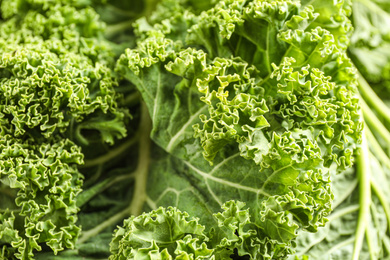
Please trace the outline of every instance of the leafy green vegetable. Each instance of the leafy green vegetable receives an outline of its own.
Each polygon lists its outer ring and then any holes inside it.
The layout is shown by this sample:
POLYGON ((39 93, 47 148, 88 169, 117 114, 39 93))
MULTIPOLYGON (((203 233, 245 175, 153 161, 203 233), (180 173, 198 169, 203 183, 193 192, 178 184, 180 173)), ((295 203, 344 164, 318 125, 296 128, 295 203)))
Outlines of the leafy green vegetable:
POLYGON ((1 77, 0 98, 1 132, 0 136, 1 150, 1 182, 0 241, 1 248, 0 259, 32 259, 34 250, 41 251, 44 244, 56 254, 65 248, 74 248, 81 229, 76 225, 78 208, 76 204, 76 197, 82 190, 82 176, 76 166, 83 163, 84 156, 78 144, 86 144, 97 136, 91 135, 85 136, 83 132, 86 129, 98 132, 102 142, 113 143, 114 139, 122 137, 126 134, 124 119, 127 113, 121 109, 117 109, 115 87, 117 83, 112 74, 113 58, 108 43, 100 43, 99 38, 103 31, 103 24, 97 20, 97 14, 90 8, 78 9, 66 3, 47 4, 39 1, 1 1, 2 21, 0 25, 1 41, 0 73, 1 77))
MULTIPOLYGON (((145 20, 138 24, 139 41, 136 49, 129 50, 118 60, 118 70, 139 89, 150 111, 153 127, 150 137, 172 157, 151 169, 148 187, 149 204, 151 208, 173 205, 199 218, 208 233, 210 248, 217 248, 214 257, 224 259, 236 249, 241 256, 248 255, 253 259, 282 258, 291 253, 291 242, 296 236, 297 230, 302 229, 314 232, 327 221, 323 218, 330 213, 332 197, 328 173, 332 171, 341 170, 351 166, 354 145, 359 141, 359 131, 361 124, 355 86, 355 74, 351 63, 345 55, 345 49, 338 47, 331 33, 319 28, 311 29, 308 25, 316 16, 312 7, 301 7, 295 2, 219 2, 214 8, 198 15, 182 10, 187 13, 178 19, 174 17, 146 26, 145 20), (235 226, 228 232, 224 230, 225 226, 217 226, 213 214, 219 211, 222 204, 228 200, 246 201, 249 221, 245 228, 251 235, 241 234, 235 226), (229 232, 236 234, 239 244, 229 242, 229 232), (230 253, 217 254, 222 248, 230 253), (262 39, 256 35, 268 35, 262 39), (246 249, 252 244, 253 251, 246 249), (170 30, 163 26, 168 23, 170 30)), ((144 257, 157 248, 148 246, 148 252, 143 246, 144 257)), ((179 257, 172 249, 172 257, 179 257)))
POLYGON ((387 1, 354 1, 352 7, 352 19, 355 30, 351 38, 351 43, 348 50, 351 57, 359 71, 358 85, 361 96, 362 110, 366 124, 364 137, 366 141, 362 143, 361 153, 357 158, 357 171, 344 173, 334 177, 334 187, 335 201, 333 205, 333 212, 329 217, 330 225, 320 229, 316 234, 306 234, 298 235, 297 246, 297 255, 307 255, 314 259, 387 259, 390 253, 389 234, 390 215, 389 188, 389 176, 390 162, 388 152, 390 141, 390 134, 388 130, 388 123, 390 122, 388 105, 389 91, 388 71, 390 59, 387 46, 390 42, 389 34, 390 10, 387 1))
POLYGON ((390 145, 388 95, 390 57, 388 53, 390 12, 388 2, 381 0, 326 1, 314 0, 230 0, 221 1, 189 0, 136 0, 131 2, 118 0, 1 0, 0 5, 0 130, 0 259, 53 259, 53 254, 59 259, 386 259, 390 253, 389 233, 390 209, 388 198, 390 159, 387 151, 390 145))

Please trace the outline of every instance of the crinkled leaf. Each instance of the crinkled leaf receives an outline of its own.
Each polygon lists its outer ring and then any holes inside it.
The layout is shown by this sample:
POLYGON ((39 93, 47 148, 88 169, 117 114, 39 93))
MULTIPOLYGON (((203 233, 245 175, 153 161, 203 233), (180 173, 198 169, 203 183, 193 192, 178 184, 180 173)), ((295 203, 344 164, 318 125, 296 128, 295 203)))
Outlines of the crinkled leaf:
POLYGON ((110 249, 112 253, 110 260, 121 259, 200 259, 204 259, 211 256, 212 250, 208 249, 206 244, 207 238, 203 232, 205 227, 200 225, 196 219, 191 219, 188 214, 179 211, 173 208, 164 209, 163 207, 149 213, 145 213, 137 217, 132 217, 124 221, 124 225, 115 231, 114 237, 110 245, 110 249))
POLYGON ((162 165, 151 172, 151 181, 148 186, 149 206, 175 206, 193 216, 197 216, 210 232, 215 232, 215 241, 225 241, 221 247, 237 249, 245 243, 256 245, 257 251, 239 250, 240 255, 248 254, 255 260, 258 250, 264 258, 284 257, 289 251, 299 229, 314 231, 325 224, 325 216, 329 214, 332 195, 327 174, 329 168, 341 170, 351 167, 354 145, 359 141, 361 125, 356 94, 354 70, 343 49, 334 39, 332 33, 320 28, 311 29, 310 25, 317 15, 312 7, 302 7, 296 2, 221 1, 213 8, 196 16, 187 14, 183 19, 169 18, 161 22, 189 28, 175 33, 161 30, 158 24, 148 27, 138 43, 138 48, 126 51, 118 63, 118 70, 140 90, 149 109, 153 123, 152 138, 164 149, 176 158, 162 160, 162 165), (240 244, 233 235, 223 231, 223 225, 211 230, 215 225, 212 214, 218 211, 221 205, 230 200, 245 201, 248 207, 248 221, 254 225, 247 242, 240 244), (268 35, 264 39, 258 35, 268 35))
MULTIPOLYGON (((80 149, 68 140, 57 141, 53 139, 51 143, 35 144, 32 140, 24 143, 8 135, 1 139, 0 144, 1 148, 0 163, 2 190, 8 190, 14 193, 13 205, 8 205, 8 209, 0 213, 1 218, 0 227, 0 240, 3 247, 3 257, 8 256, 10 260, 14 257, 21 259, 33 259, 33 250, 42 250, 40 243, 45 243, 56 253, 66 248, 73 248, 81 229, 75 225, 77 219, 76 215, 78 211, 75 200, 76 195, 80 192, 82 183, 80 174, 75 167, 76 164, 81 164, 83 159, 80 149)), ((5 194, 1 194, 2 199, 5 194)))

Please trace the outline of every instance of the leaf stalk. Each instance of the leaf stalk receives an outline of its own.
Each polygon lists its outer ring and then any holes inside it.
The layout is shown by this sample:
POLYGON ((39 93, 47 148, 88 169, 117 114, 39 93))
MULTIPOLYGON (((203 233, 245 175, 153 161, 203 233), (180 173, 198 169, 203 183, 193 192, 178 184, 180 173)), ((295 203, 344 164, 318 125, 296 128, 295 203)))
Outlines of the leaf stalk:
POLYGON ((357 225, 356 232, 353 254, 353 260, 359 260, 360 251, 361 251, 365 235, 365 231, 367 226, 371 201, 371 171, 368 158, 369 158, 369 151, 366 137, 365 130, 363 130, 362 145, 358 154, 357 167, 357 171, 359 183, 359 202, 360 206, 357 225))

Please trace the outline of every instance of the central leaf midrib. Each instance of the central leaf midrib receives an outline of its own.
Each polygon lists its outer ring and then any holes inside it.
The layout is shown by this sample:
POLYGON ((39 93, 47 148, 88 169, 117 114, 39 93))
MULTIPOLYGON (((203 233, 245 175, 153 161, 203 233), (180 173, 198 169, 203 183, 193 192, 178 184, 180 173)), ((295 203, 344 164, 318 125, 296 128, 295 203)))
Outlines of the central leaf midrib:
POLYGON ((178 139, 192 122, 200 115, 205 108, 207 108, 207 104, 206 104, 198 110, 195 114, 191 115, 191 116, 187 121, 173 137, 172 137, 165 150, 168 152, 171 152, 175 143, 176 143, 178 139))
POLYGON ((236 189, 242 190, 257 194, 261 194, 267 197, 271 196, 272 195, 268 193, 261 189, 252 188, 247 186, 240 185, 240 184, 228 181, 224 179, 219 178, 206 173, 200 170, 188 162, 184 161, 185 166, 186 165, 190 168, 195 172, 200 175, 206 180, 206 179, 211 180, 218 183, 235 188, 236 189))

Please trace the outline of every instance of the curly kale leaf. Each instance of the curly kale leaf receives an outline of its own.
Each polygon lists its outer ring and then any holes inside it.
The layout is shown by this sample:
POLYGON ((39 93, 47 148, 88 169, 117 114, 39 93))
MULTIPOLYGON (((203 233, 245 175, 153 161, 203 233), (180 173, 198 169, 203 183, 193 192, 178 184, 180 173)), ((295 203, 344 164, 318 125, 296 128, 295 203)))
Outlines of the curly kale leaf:
MULTIPOLYGON (((0 105, 2 117, 2 132, 12 133, 17 137, 29 135, 41 135, 47 138, 54 133, 66 131, 72 121, 79 122, 78 128, 86 128, 93 123, 85 123, 87 117, 91 122, 96 115, 110 113, 122 120, 123 114, 116 110, 116 104, 114 86, 117 84, 113 80, 109 68, 98 64, 94 66, 83 56, 71 53, 61 57, 45 50, 41 51, 15 45, 13 46, 3 46, 3 52, 0 58, 1 78, 0 94, 1 98, 0 105)), ((118 132, 111 136, 102 134, 105 141, 113 142, 114 137, 122 137, 125 133, 124 127, 119 127, 118 132)), ((96 127, 99 132, 102 128, 96 127)))
POLYGON ((109 42, 104 39, 105 24, 99 19, 99 15, 83 1, 65 0, 50 1, 24 0, 12 1, 4 0, 1 4, 1 9, 3 21, 1 23, 0 36, 9 43, 25 45, 26 44, 40 44, 39 49, 44 48, 58 54, 66 54, 70 52, 77 53, 87 57, 94 62, 99 62, 108 65, 112 65, 114 61, 113 53, 110 46, 109 42))
POLYGON ((222 206, 223 212, 214 214, 213 218, 224 237, 217 245, 212 245, 215 243, 217 234, 213 233, 209 236, 204 232, 205 227, 198 223, 198 219, 191 218, 187 213, 183 213, 176 209, 171 207, 167 209, 159 208, 151 212, 125 220, 124 225, 116 230, 112 241, 110 247, 112 254, 110 258, 111 260, 148 258, 153 257, 160 259, 191 259, 195 260, 206 259, 227 259, 234 255, 236 249, 239 254, 247 254, 249 251, 254 259, 262 258, 266 259, 275 255, 279 256, 290 252, 282 246, 275 250, 272 244, 276 241, 271 241, 266 237, 260 238, 258 233, 259 229, 250 220, 248 209, 243 209, 246 205, 241 202, 228 201, 222 206), (270 247, 264 247, 264 243, 270 247))
POLYGON ((388 129, 390 111, 388 106, 389 66, 390 62, 389 49, 389 32, 390 15, 388 2, 379 0, 361 1, 353 1, 351 19, 354 29, 348 52, 358 71, 358 85, 365 124, 363 142, 360 149, 360 153, 357 157, 355 171, 351 171, 338 175, 331 175, 335 197, 333 205, 333 212, 329 217, 330 224, 321 229, 315 234, 302 233, 298 235, 297 244, 297 256, 325 259, 389 259, 390 246, 389 241, 390 206, 388 196, 390 160, 387 151, 390 144, 390 134, 388 129))
POLYGON ((3 52, 1 59, 2 86, 3 106, 5 117, 17 136, 23 135, 26 130, 40 128, 36 132, 47 137, 56 132, 63 132, 72 126, 79 143, 85 144, 89 142, 81 133, 83 129, 92 129, 98 131, 105 142, 113 143, 114 139, 123 137, 126 131, 123 122, 126 112, 117 108, 118 95, 114 89, 118 84, 112 71, 114 56, 111 46, 103 37, 104 26, 93 9, 61 2, 46 4, 40 1, 3 1, 1 6, 2 14, 5 20, 1 22, 0 31, 2 38, 0 45, 3 52))
POLYGON ((200 225, 196 219, 191 219, 187 213, 183 213, 173 208, 164 209, 163 207, 149 213, 145 213, 137 217, 132 217, 124 221, 124 225, 115 231, 113 240, 111 243, 110 248, 113 254, 109 259, 116 260, 134 258, 134 259, 141 258, 148 256, 163 259, 168 259, 170 254, 174 252, 176 259, 191 259, 190 256, 194 259, 203 259, 211 256, 212 250, 208 249, 206 244, 207 238, 204 233, 204 226, 200 225))
POLYGON ((78 208, 75 197, 81 192, 82 176, 76 167, 84 162, 80 145, 87 147, 90 141, 112 144, 116 138, 125 137, 126 131, 124 121, 128 114, 125 110, 117 107, 118 95, 114 89, 118 84, 112 71, 113 63, 113 53, 108 43, 101 40, 104 27, 93 9, 74 5, 65 1, 51 3, 43 1, 1 1, 0 42, 0 119, 1 171, 0 176, 1 190, 0 233, 1 259, 33 259, 35 251, 51 251, 56 254, 66 248, 73 248, 80 233, 80 227, 76 225, 78 208))
POLYGON ((83 156, 79 147, 67 139, 59 140, 52 139, 39 145, 33 140, 22 141, 6 134, 0 140, 1 153, 0 158, 1 203, 2 209, 0 213, 0 238, 2 250, 1 257, 5 259, 32 259, 34 250, 42 250, 41 244, 44 243, 56 253, 61 250, 74 247, 80 228, 75 225, 78 209, 75 198, 81 190, 82 178, 75 165, 83 163, 83 156))
POLYGON ((299 230, 315 231, 326 223, 326 217, 331 211, 332 194, 329 173, 343 171, 353 164, 353 152, 361 138, 362 125, 357 95, 355 71, 345 52, 346 48, 328 30, 311 26, 319 15, 312 6, 302 6, 296 1, 220 1, 214 7, 198 15, 183 7, 174 5, 174 10, 182 10, 183 16, 177 15, 148 23, 141 19, 136 25, 139 40, 135 49, 128 49, 118 62, 118 71, 139 89, 148 107, 153 124, 152 139, 169 154, 158 158, 149 175, 147 204, 149 208, 174 206, 198 218, 210 238, 210 248, 237 250, 240 256, 246 255, 253 259, 282 259, 292 252, 294 240, 299 230), (248 245, 256 245, 254 252, 232 241, 214 217, 225 201, 245 201, 251 230, 234 228, 235 235, 242 237, 248 230, 248 245))

